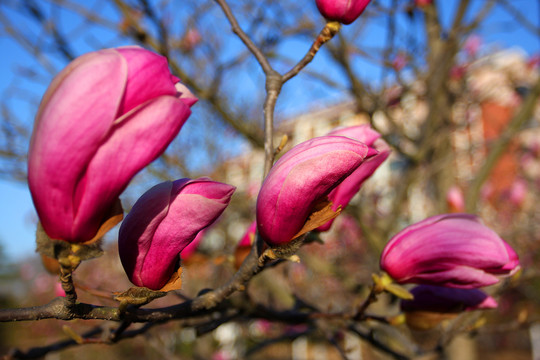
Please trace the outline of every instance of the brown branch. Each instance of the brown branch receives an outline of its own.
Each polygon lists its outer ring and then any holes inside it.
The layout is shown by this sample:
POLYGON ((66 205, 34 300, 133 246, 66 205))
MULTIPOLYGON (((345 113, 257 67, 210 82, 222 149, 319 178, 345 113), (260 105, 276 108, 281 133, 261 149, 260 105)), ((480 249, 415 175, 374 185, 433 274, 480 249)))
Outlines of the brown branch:
MULTIPOLYGON (((159 321, 151 321, 136 329, 130 330, 126 330, 127 326, 130 322, 123 322, 115 332, 111 333, 111 329, 107 326, 98 326, 87 332, 81 335, 74 334, 76 338, 62 341, 42 347, 32 348, 24 352, 17 349, 12 349, 5 359, 27 359, 40 358, 51 352, 59 351, 72 346, 98 343, 112 345, 122 340, 134 337, 145 333, 150 329, 160 323, 159 321)), ((221 321, 222 323, 237 318, 243 314, 237 311, 223 311, 220 318, 216 318, 217 313, 210 313, 204 316, 182 319, 179 322, 182 327, 206 328, 210 328, 221 321)))
MULTIPOLYGON (((453 123, 451 116, 455 99, 449 91, 449 82, 450 73, 460 46, 460 39, 478 25, 478 21, 486 15, 491 6, 485 6, 486 11, 481 11, 469 25, 465 24, 466 15, 470 5, 470 0, 460 2, 450 28, 447 32, 442 28, 436 6, 432 5, 426 7, 425 14, 425 25, 428 38, 428 45, 429 51, 427 59, 428 69, 426 76, 426 94, 429 110, 425 121, 422 127, 422 137, 417 145, 418 149, 413 158, 412 170, 416 171, 420 166, 430 164, 441 164, 449 159, 447 154, 452 151, 452 145, 447 133, 452 130, 453 123)), ((431 195, 438 212, 446 211, 446 201, 444 197, 451 181, 452 167, 446 166, 430 174, 428 181, 436 185, 431 195)))
POLYGON ((264 120, 265 138, 264 143, 265 157, 263 179, 265 178, 273 164, 274 157, 273 134, 274 110, 282 86, 284 82, 282 77, 278 72, 273 69, 265 55, 262 52, 253 42, 247 34, 242 30, 230 8, 225 0, 215 0, 222 9, 232 28, 232 30, 240 39, 254 56, 260 65, 266 77, 265 87, 266 89, 266 96, 263 109, 264 115, 264 120))
POLYGON ((496 2, 492 1, 488 1, 483 7, 477 14, 476 16, 470 23, 463 26, 463 34, 467 34, 471 32, 479 26, 481 22, 485 19, 493 8, 496 2))
POLYGON ((253 54, 260 65, 264 73, 268 75, 275 71, 271 66, 268 60, 261 50, 256 46, 248 35, 243 31, 227 3, 225 0, 215 0, 221 8, 227 19, 231 25, 232 30, 234 34, 236 34, 248 49, 253 54))
POLYGON ((326 339, 329 343, 331 345, 337 350, 342 359, 343 360, 348 360, 347 353, 348 350, 343 348, 336 339, 336 335, 338 334, 333 334, 333 336, 327 336, 326 339))
POLYGON ((283 84, 283 77, 273 70, 266 76, 266 97, 264 107, 265 141, 265 161, 264 165, 263 180, 267 176, 272 166, 273 166, 275 149, 273 143, 273 134, 274 112, 277 100, 283 84))
POLYGON ((378 287, 374 284, 373 284, 370 289, 368 296, 361 305, 358 309, 356 314, 353 318, 357 320, 362 320, 366 319, 365 314, 366 311, 369 306, 377 300, 377 296, 381 293, 381 290, 377 288, 378 287))
MULTIPOLYGON (((18 349, 13 349, 5 356, 6 360, 15 359, 35 359, 44 357, 48 353, 65 349, 69 347, 79 345, 75 340, 71 339, 58 342, 47 346, 39 347, 32 348, 26 351, 22 351, 18 349)), ((93 337, 102 333, 103 330, 101 326, 99 326, 87 332, 82 335, 82 339, 93 337)))
POLYGON ((375 337, 372 331, 366 332, 362 331, 352 324, 349 328, 350 331, 368 342, 376 348, 398 360, 409 360, 409 357, 398 352, 394 350, 387 345, 383 343, 375 337))
POLYGON ((59 32, 55 22, 47 19, 41 10, 34 1, 24 0, 23 5, 31 15, 42 27, 44 29, 52 34, 56 48, 64 57, 70 61, 74 59, 76 56, 74 52, 70 47, 68 42, 64 35, 59 32))
POLYGON ((205 314, 209 311, 192 311, 191 306, 192 302, 185 302, 174 306, 157 309, 129 309, 125 312, 121 312, 118 308, 114 307, 100 306, 84 303, 76 303, 71 305, 62 297, 53 300, 47 304, 28 308, 8 309, 0 309, 0 322, 19 321, 27 321, 47 319, 58 319, 62 320, 83 319, 91 319, 115 321, 120 321, 127 320, 133 322, 164 321, 176 318, 193 317, 200 316, 205 314))
POLYGON ((356 107, 360 110, 372 114, 375 109, 368 107, 367 102, 364 101, 367 95, 364 84, 358 79, 353 70, 348 55, 349 51, 348 50, 347 44, 343 36, 338 36, 338 45, 329 47, 330 52, 332 56, 342 67, 347 76, 349 84, 349 89, 356 102, 356 107))
POLYGON ((105 27, 110 29, 117 30, 117 23, 115 22, 100 16, 96 13, 90 11, 79 3, 66 0, 46 0, 48 3, 56 5, 72 12, 75 13, 88 21, 89 23, 98 24, 105 27))
POLYGON ((524 15, 507 0, 496 0, 496 2, 500 3, 502 7, 506 8, 509 14, 515 18, 515 20, 522 24, 526 28, 536 36, 540 36, 540 28, 536 26, 524 15))
POLYGON ((37 46, 33 44, 31 40, 20 32, 1 11, 0 14, 0 22, 3 26, 3 30, 9 35, 23 48, 35 57, 37 60, 49 74, 54 74, 58 72, 52 63, 37 46))
POLYGON ((147 0, 139 0, 144 12, 152 21, 158 29, 160 37, 160 44, 159 52, 168 58, 170 57, 169 48, 169 34, 167 29, 162 19, 159 19, 153 8, 147 0))
POLYGON ((77 295, 75 289, 74 282, 73 284, 72 270, 71 268, 67 268, 63 266, 60 266, 60 279, 61 285, 65 293, 65 298, 70 307, 75 304, 77 300, 77 295))
POLYGON ((337 22, 328 22, 325 26, 320 32, 316 39, 308 51, 305 55, 293 68, 283 75, 282 80, 286 82, 295 76, 312 61, 315 56, 320 49, 323 45, 334 37, 339 31, 341 27, 341 24, 337 22))
POLYGON ((297 332, 287 333, 278 337, 272 338, 256 344, 247 350, 246 354, 246 358, 250 358, 256 355, 257 352, 261 351, 265 348, 272 345, 286 341, 292 341, 302 336, 306 336, 313 332, 313 329, 309 329, 305 331, 297 332))
POLYGON ((463 22, 465 16, 470 4, 470 0, 463 0, 461 1, 460 1, 458 9, 455 16, 451 30, 450 37, 457 37, 457 35, 460 29, 463 22))
MULTIPOLYGON (((397 5, 397 0, 392 1, 391 9, 389 9, 387 16, 387 35, 385 40, 386 46, 383 52, 383 60, 386 65, 391 63, 390 57, 395 51, 396 20, 395 13, 398 9, 400 9, 397 5)), ((386 66, 382 69, 381 76, 381 84, 383 84, 386 77, 388 66, 386 66)), ((400 73, 395 69, 396 75, 400 73)))
POLYGON ((262 252, 263 240, 259 237, 254 243, 250 252, 238 270, 226 284, 215 290, 206 293, 194 299, 191 306, 194 311, 198 311, 202 309, 211 309, 235 292, 245 290, 245 287, 249 280, 263 269, 266 264, 273 259, 267 257, 265 253, 259 256, 262 252))
POLYGON ((213 311, 219 311, 221 303, 234 292, 244 290, 247 283, 252 277, 262 270, 267 263, 273 259, 266 257, 264 253, 259 258, 261 239, 256 244, 240 268, 227 284, 199 296, 192 300, 173 306, 157 309, 140 309, 128 308, 124 313, 115 307, 97 306, 90 304, 73 302, 65 298, 57 298, 47 304, 35 307, 14 309, 0 309, 0 322, 17 321, 28 321, 54 318, 63 320, 82 319, 99 319, 104 320, 137 322, 160 321, 201 316, 213 311))

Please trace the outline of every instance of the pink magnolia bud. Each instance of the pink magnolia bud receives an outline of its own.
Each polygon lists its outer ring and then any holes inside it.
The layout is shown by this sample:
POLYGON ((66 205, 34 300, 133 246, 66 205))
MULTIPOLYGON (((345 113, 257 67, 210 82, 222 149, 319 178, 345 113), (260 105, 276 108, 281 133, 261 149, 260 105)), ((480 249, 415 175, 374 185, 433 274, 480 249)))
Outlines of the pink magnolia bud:
POLYGON ((522 179, 516 179, 510 188, 508 196, 511 203, 515 206, 519 208, 523 205, 527 197, 528 191, 528 185, 526 181, 522 179))
POLYGON ((65 297, 66 295, 66 294, 60 282, 56 282, 54 286, 54 292, 56 297, 65 297))
POLYGON ((446 201, 449 208, 451 212, 463 212, 465 209, 465 201, 463 193, 460 187, 453 185, 449 189, 446 195, 446 201))
POLYGON ((450 71, 450 78, 455 81, 459 81, 463 79, 467 72, 467 65, 458 65, 460 64, 453 66, 450 71))
MULTIPOLYGON (((390 149, 379 133, 374 130, 368 125, 355 126, 339 128, 332 131, 327 135, 338 136, 345 136, 359 141, 365 144, 372 149, 376 150, 378 153, 363 162, 359 167, 327 196, 332 203, 332 210, 336 211, 341 206, 343 210, 359 190, 362 185, 376 170, 386 159, 390 153, 390 149)), ((320 231, 328 231, 333 223, 333 219, 317 229, 320 231)))
POLYGON ((392 61, 392 66, 396 71, 400 71, 401 70, 406 66, 408 62, 407 57, 405 54, 400 52, 400 53, 397 54, 392 61))
POLYGON ((256 221, 253 221, 250 225, 246 231, 246 232, 240 241, 237 246, 240 247, 246 247, 251 248, 252 244, 255 242, 256 238, 257 225, 256 221))
POLYGON ((473 57, 477 55, 478 52, 482 45, 482 39, 480 36, 476 35, 470 35, 466 40, 463 46, 463 48, 466 53, 469 57, 473 57))
POLYGON ((467 311, 482 309, 496 308, 497 304, 496 300, 479 289, 462 289, 428 285, 419 285, 409 291, 414 295, 414 300, 401 300, 401 309, 406 312, 415 311, 424 311, 448 313, 467 311))
POLYGON ((519 268, 519 258, 513 249, 493 231, 481 223, 478 217, 470 214, 445 214, 428 218, 406 228, 394 236, 386 246, 382 253, 380 262, 381 268, 399 283, 416 283, 436 285, 459 288, 474 288, 496 284, 499 280, 496 275, 510 275, 519 268))
MULTIPOLYGON (((277 246, 288 244, 302 229, 309 217, 320 205, 326 201, 329 193, 357 169, 368 158, 377 154, 377 151, 356 140, 341 136, 324 136, 310 140, 296 146, 280 158, 273 167, 264 182, 258 196, 256 210, 256 215, 259 235, 270 245, 277 246)), ((328 219, 311 229, 324 224, 328 219)))
POLYGON ((540 54, 535 54, 531 56, 527 62, 527 66, 531 69, 535 69, 535 68, 539 67, 540 63, 540 54))
POLYGON ((253 221, 240 241, 236 247, 234 256, 235 260, 235 266, 238 270, 241 265, 251 250, 252 245, 256 240, 257 222, 253 221))
POLYGON ((185 51, 192 51, 197 45, 201 43, 202 39, 202 37, 199 31, 195 28, 190 28, 186 33, 181 40, 180 44, 180 48, 185 51))
POLYGON ((427 6, 431 4, 432 4, 433 0, 415 0, 414 2, 416 6, 422 7, 427 6))
POLYGON ((169 71, 167 61, 164 57, 138 47, 113 48, 86 54, 74 60, 54 78, 42 99, 35 121, 28 157, 28 180, 34 203, 45 232, 52 238, 73 242, 87 242, 94 238, 122 192, 135 174, 159 156, 176 136, 191 113, 190 108, 197 100, 169 71))
POLYGON ((337 21, 346 25, 351 23, 361 15, 368 4, 369 4, 370 0, 316 0, 316 4, 321 14, 328 20, 333 21, 337 21))
POLYGON ((122 224, 119 233, 119 254, 126 273, 132 282, 139 287, 145 287, 155 290, 159 290, 169 281, 180 265, 180 254, 185 247, 193 241, 199 232, 213 223, 226 208, 236 187, 202 178, 193 180, 183 179, 161 183, 148 190, 134 205, 122 224))

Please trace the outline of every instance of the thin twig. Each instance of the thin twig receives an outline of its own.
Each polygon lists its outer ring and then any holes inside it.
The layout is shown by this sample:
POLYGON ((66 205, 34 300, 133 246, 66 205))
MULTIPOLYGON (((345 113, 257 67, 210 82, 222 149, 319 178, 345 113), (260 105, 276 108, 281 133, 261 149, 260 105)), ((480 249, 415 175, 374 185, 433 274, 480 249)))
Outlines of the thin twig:
POLYGON ((273 136, 273 131, 274 111, 277 100, 283 84, 283 78, 277 71, 273 69, 268 60, 261 50, 254 43, 247 34, 243 31, 227 3, 225 0, 215 0, 222 9, 231 26, 232 30, 240 39, 254 56, 260 65, 266 77, 266 96, 263 109, 264 115, 265 141, 264 139, 265 158, 263 178, 265 178, 273 164, 274 155, 273 136))
POLYGON ((262 239, 259 237, 252 247, 250 252, 238 270, 229 281, 228 283, 217 289, 201 295, 193 300, 191 307, 192 310, 197 311, 204 309, 211 309, 233 293, 237 291, 244 291, 246 285, 252 277, 261 271, 267 263, 274 259, 265 256, 266 252, 259 256, 262 246, 262 239))
POLYGON ((295 76, 306 66, 311 62, 321 47, 323 45, 330 40, 337 34, 341 27, 341 24, 337 22, 328 22, 325 26, 320 32, 316 39, 306 54, 293 68, 283 75, 282 80, 286 82, 295 76))
POLYGON ((18 349, 12 349, 5 359, 34 359, 41 358, 49 353, 66 349, 66 348, 78 345, 89 344, 97 344, 95 343, 108 344, 115 343, 121 340, 135 337, 146 332, 156 324, 154 323, 148 323, 140 328, 124 332, 121 337, 119 337, 113 340, 105 340, 95 337, 107 331, 103 326, 98 326, 81 335, 82 343, 79 343, 73 339, 60 341, 46 346, 32 348, 24 352, 18 349))
POLYGON ((122 335, 132 323, 131 321, 123 321, 114 332, 111 333, 110 337, 109 337, 112 342, 116 342, 122 335))
POLYGON ((65 293, 65 299, 68 305, 71 306, 75 304, 77 300, 77 296, 75 288, 73 281, 72 273, 73 269, 62 266, 60 268, 61 273, 60 274, 60 281, 63 289, 65 293))
POLYGON ((225 0, 215 0, 222 9, 227 19, 231 25, 232 30, 252 53, 256 58, 265 74, 268 75, 275 71, 271 66, 267 58, 262 52, 253 42, 247 34, 243 31, 227 3, 225 0))
POLYGON ((387 345, 383 343, 379 340, 375 338, 372 331, 366 333, 360 330, 356 326, 352 325, 349 328, 350 331, 358 336, 363 339, 367 341, 376 348, 398 360, 409 360, 409 357, 398 352, 392 349, 387 345))
POLYGON ((372 285, 370 289, 370 292, 368 296, 359 308, 355 316, 354 317, 355 320, 361 320, 365 319, 364 314, 365 316, 365 312, 369 306, 377 300, 377 295, 381 292, 377 289, 376 285, 372 285))

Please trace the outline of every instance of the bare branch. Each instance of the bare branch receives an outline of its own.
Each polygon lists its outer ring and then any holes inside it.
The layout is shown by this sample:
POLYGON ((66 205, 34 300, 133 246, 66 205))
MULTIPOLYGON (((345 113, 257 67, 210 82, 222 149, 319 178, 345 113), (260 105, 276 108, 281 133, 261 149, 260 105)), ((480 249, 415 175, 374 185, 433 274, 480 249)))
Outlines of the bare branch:
POLYGON ((238 23, 230 8, 225 0, 215 0, 222 9, 226 17, 230 23, 233 33, 235 33, 256 58, 262 69, 267 76, 273 73, 274 71, 265 55, 262 52, 253 42, 249 36, 244 32, 238 23))

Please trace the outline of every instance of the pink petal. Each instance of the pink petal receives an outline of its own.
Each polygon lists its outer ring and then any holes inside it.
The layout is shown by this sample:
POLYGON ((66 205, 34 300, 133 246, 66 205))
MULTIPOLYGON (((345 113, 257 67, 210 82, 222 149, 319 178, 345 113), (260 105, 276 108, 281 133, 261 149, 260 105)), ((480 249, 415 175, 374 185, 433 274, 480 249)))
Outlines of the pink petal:
POLYGON ((124 59, 111 49, 81 56, 75 60, 56 77, 44 97, 37 116, 29 152, 29 184, 40 220, 49 236, 59 239, 70 239, 75 208, 73 198, 79 179, 85 172, 86 166, 110 131, 123 93, 127 75, 127 67, 124 59))
POLYGON ((366 145, 355 140, 339 136, 325 136, 308 141, 298 145, 285 154, 274 166, 265 180, 258 197, 257 204, 257 211, 258 231, 269 244, 277 245, 289 242, 292 238, 302 227, 312 210, 315 204, 325 198, 329 192, 357 168, 368 154, 369 149, 366 145))
POLYGON ((74 202, 79 210, 74 223, 75 228, 87 230, 84 236, 92 238, 92 229, 102 220, 98 217, 104 211, 103 207, 108 203, 108 199, 116 199, 129 183, 133 176, 162 153, 178 133, 192 111, 180 100, 171 96, 162 96, 151 101, 134 110, 128 117, 118 124, 96 153, 88 166, 85 177, 81 179, 77 189, 77 195, 74 202))
POLYGON ((175 83, 171 77, 167 61, 165 57, 139 47, 127 47, 117 48, 116 50, 126 61, 128 65, 128 75, 126 91, 117 116, 124 114, 141 104, 147 101, 160 96, 167 95, 175 96, 177 92, 175 87, 175 83))
POLYGON ((127 274, 135 285, 157 290, 161 289, 168 281, 179 266, 180 254, 204 229, 212 224, 221 214, 227 206, 235 189, 233 186, 212 181, 208 179, 181 179, 174 182, 167 182, 157 185, 142 196, 137 202, 122 224, 119 236, 119 250, 122 262, 127 274))
POLYGON ((118 243, 120 256, 122 263, 127 275, 135 283, 143 284, 142 273, 142 267, 145 262, 146 255, 151 246, 154 234, 160 224, 168 213, 172 187, 172 181, 161 183, 153 187, 139 198, 121 226, 118 238, 118 243), (136 219, 136 221, 131 221, 131 219, 136 219))
POLYGON ((338 21, 344 24, 350 24, 359 17, 371 0, 316 0, 316 4, 321 14, 329 20, 338 21))
POLYGON ((408 283, 412 282, 464 288, 471 288, 490 285, 499 281, 495 275, 509 275, 519 267, 519 261, 517 255, 496 233, 481 223, 477 217, 469 214, 447 214, 432 217, 406 228, 392 238, 383 251, 381 258, 381 268, 389 273, 393 278, 402 283, 408 283))

